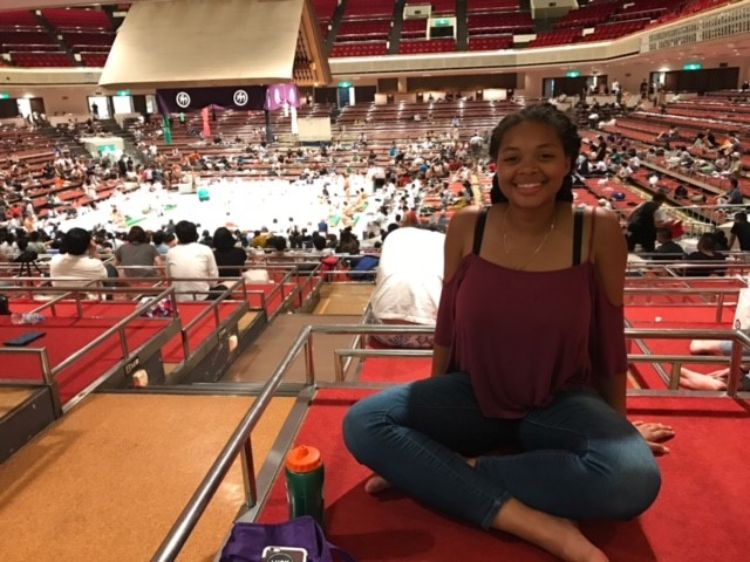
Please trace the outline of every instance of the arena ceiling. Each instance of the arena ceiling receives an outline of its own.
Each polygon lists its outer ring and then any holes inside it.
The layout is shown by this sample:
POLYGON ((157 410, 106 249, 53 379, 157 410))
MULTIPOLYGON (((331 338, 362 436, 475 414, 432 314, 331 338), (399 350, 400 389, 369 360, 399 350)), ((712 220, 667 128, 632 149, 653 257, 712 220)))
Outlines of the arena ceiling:
MULTIPOLYGON (((331 81, 331 75, 311 0, 136 0, 131 6, 118 34, 99 83, 108 88, 219 86, 265 84, 293 81, 300 86, 326 85, 331 81)), ((34 1, 2 0, 2 10, 56 7, 91 6, 92 2, 45 0, 34 1)), ((117 5, 123 2, 108 1, 103 3, 117 5)))

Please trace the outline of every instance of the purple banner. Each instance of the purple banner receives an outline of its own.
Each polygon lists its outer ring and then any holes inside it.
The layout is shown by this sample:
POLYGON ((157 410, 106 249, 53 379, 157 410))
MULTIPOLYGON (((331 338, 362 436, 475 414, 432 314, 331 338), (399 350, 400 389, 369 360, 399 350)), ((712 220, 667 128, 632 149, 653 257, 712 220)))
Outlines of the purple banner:
POLYGON ((268 110, 276 110, 286 106, 299 108, 300 104, 300 98, 298 88, 293 84, 275 84, 267 87, 265 108, 268 110))
POLYGON ((176 113, 200 110, 213 104, 227 109, 242 110, 263 110, 266 99, 266 86, 240 86, 236 87, 196 88, 162 89, 156 90, 159 105, 162 112, 176 113))

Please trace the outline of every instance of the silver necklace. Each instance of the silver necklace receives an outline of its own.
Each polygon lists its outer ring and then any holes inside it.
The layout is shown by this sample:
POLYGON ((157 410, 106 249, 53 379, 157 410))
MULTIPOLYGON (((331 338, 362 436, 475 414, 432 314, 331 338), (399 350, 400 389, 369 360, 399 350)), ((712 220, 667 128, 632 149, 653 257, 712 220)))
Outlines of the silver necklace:
MULTIPOLYGON (((528 260, 520 266, 515 269, 523 271, 529 266, 545 244, 555 228, 555 217, 553 214, 553 218, 549 228, 540 242, 534 250, 528 260)), ((509 242, 510 238, 507 227, 507 210, 503 212, 502 222, 503 230, 503 248, 505 255, 509 255, 511 251, 509 242)))

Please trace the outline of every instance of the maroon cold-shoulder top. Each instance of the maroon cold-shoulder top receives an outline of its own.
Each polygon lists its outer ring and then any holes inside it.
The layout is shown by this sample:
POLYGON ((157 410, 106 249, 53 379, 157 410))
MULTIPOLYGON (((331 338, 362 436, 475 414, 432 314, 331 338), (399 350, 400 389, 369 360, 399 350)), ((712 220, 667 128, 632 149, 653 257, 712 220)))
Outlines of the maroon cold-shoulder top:
POLYGON ((483 414, 489 417, 518 418, 549 403, 558 391, 584 386, 592 386, 596 377, 609 377, 627 370, 623 308, 612 304, 598 282, 593 263, 587 261, 563 270, 536 272, 514 270, 492 263, 475 254, 468 254, 463 259, 451 280, 444 285, 439 308, 435 336, 435 343, 451 349, 450 369, 467 373, 471 378, 475 394, 483 414))

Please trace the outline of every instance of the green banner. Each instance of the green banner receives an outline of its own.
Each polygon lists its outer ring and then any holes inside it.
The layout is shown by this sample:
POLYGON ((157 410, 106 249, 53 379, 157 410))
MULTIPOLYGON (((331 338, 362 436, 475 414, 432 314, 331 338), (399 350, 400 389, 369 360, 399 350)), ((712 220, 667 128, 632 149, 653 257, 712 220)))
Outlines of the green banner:
POLYGON ((163 124, 162 122, 163 129, 163 133, 164 141, 166 145, 172 145, 172 135, 170 125, 170 120, 168 115, 164 113, 163 118, 163 124))

